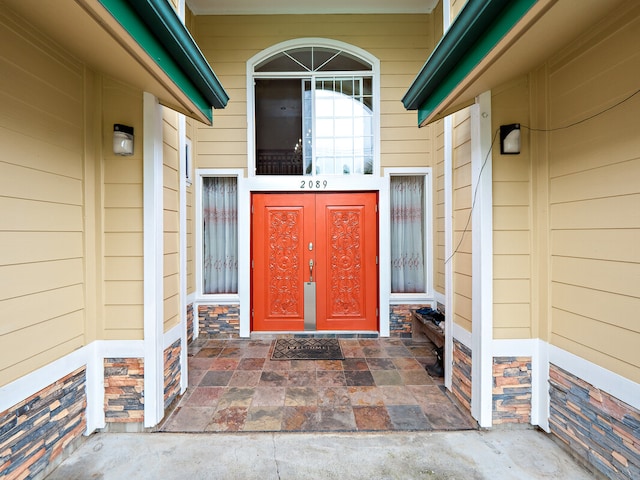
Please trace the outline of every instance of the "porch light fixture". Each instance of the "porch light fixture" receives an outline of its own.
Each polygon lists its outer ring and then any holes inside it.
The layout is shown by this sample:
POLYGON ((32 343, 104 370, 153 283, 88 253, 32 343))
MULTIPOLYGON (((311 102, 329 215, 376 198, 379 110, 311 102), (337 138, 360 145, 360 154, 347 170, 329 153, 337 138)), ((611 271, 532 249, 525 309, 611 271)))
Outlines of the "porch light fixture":
POLYGON ((504 125, 500 126, 500 154, 520 154, 521 143, 520 124, 515 122, 514 124, 504 125))
POLYGON ((114 124, 113 137, 113 150, 114 154, 122 156, 129 156, 133 154, 134 147, 133 145, 134 137, 133 135, 134 131, 133 127, 120 124, 114 124))

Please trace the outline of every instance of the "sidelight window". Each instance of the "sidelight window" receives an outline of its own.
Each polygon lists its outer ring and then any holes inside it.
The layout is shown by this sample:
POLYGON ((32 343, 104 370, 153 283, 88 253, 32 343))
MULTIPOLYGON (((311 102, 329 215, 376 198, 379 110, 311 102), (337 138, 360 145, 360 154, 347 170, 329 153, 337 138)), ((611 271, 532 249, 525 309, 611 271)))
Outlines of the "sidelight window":
POLYGON ((401 176, 390 176, 390 209, 391 285, 391 293, 422 293, 426 292, 425 262, 425 177, 421 175, 413 175, 401 176))
POLYGON ((238 202, 237 177, 202 177, 203 240, 202 244, 203 268, 203 294, 226 294, 238 292, 238 202))

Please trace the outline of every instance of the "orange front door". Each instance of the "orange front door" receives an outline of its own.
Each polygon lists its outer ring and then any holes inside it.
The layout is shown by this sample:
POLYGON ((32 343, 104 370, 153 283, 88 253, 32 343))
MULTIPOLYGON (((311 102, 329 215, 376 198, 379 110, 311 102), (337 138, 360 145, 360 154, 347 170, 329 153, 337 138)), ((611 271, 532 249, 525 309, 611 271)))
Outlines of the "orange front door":
POLYGON ((254 194, 252 228, 252 295, 253 331, 296 331, 304 329, 305 282, 315 281, 315 330, 348 330, 377 331, 377 294, 378 290, 376 193, 311 193, 305 194, 254 194), (308 265, 313 260, 313 271, 308 265))

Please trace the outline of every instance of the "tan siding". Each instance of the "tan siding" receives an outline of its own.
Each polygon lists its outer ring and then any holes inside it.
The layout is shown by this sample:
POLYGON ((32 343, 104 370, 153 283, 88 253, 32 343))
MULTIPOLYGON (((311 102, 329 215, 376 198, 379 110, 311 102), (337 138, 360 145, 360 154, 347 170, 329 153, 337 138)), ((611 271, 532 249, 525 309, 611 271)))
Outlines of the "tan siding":
POLYGON ((142 273, 143 251, 143 199, 142 176, 143 156, 142 93, 113 80, 103 79, 103 134, 106 139, 111 138, 114 122, 134 126, 134 156, 120 157, 113 154, 110 142, 105 142, 103 149, 104 161, 102 174, 104 178, 102 211, 104 230, 102 234, 104 258, 103 267, 103 305, 104 323, 97 334, 103 339, 143 339, 143 277, 142 273))
POLYGON ((164 212, 163 219, 164 225, 163 246, 164 250, 163 291, 164 307, 163 311, 164 331, 166 332, 180 322, 179 311, 180 300, 179 291, 179 188, 180 182, 178 136, 177 128, 178 122, 178 117, 176 113, 163 108, 163 204, 164 212))
POLYGON ((82 233, 83 229, 83 67, 43 38, 31 33, 21 21, 3 9, 0 13, 0 42, 6 46, 0 59, 0 142, 3 148, 0 163, 0 240, 2 247, 0 259, 0 386, 5 384, 82 346, 85 340, 85 303, 83 289, 84 278, 82 233))
MULTIPOLYGON (((531 270, 532 255, 531 234, 532 228, 531 191, 531 169, 529 151, 524 140, 520 155, 500 155, 498 139, 493 150, 493 200, 494 298, 494 320, 493 332, 494 338, 531 338, 533 334, 531 313, 532 293, 531 270)), ((529 85, 526 76, 492 89, 492 117, 493 128, 496 132, 500 125, 512 123, 529 118, 529 85)))
POLYGON ((426 55, 434 46, 433 17, 426 15, 320 15, 310 16, 273 15, 269 16, 198 16, 193 20, 196 38, 203 52, 210 62, 231 98, 227 109, 217 112, 213 127, 197 126, 197 152, 196 165, 200 168, 247 168, 246 61, 258 52, 280 42, 300 37, 316 37, 329 38, 349 43, 368 51, 380 59, 381 79, 381 166, 420 166, 431 165, 431 143, 429 139, 429 129, 416 129, 415 112, 405 111, 400 100, 422 66, 426 55))
POLYGON ((434 213, 433 215, 435 228, 434 229, 434 289, 442 295, 446 295, 445 280, 445 207, 444 182, 444 123, 441 119, 432 126, 432 130, 435 168, 434 173, 433 201, 434 213))
POLYGON ((195 292, 195 254, 194 215, 194 210, 195 206, 194 199, 194 187, 191 186, 187 188, 186 198, 187 218, 187 234, 186 232, 187 264, 186 266, 187 270, 187 294, 191 294, 195 292))
POLYGON ((453 175, 452 179, 453 191, 453 247, 454 251, 453 262, 453 301, 454 321, 468 331, 472 331, 472 254, 472 230, 470 221, 472 196, 471 187, 471 150, 470 109, 468 108, 454 114, 452 118, 453 129, 452 136, 453 148, 452 155, 453 175))
MULTIPOLYGON (((626 102, 573 127, 556 131, 549 135, 549 195, 550 227, 549 238, 551 282, 551 343, 635 381, 640 383, 640 358, 637 347, 640 342, 640 326, 636 320, 640 301, 640 139, 639 98, 635 96, 626 102)), ((635 91, 640 73, 640 54, 636 47, 640 42, 640 17, 637 6, 634 14, 621 14, 567 48, 548 62, 548 98, 550 127, 556 128, 596 114, 614 105, 635 91)))

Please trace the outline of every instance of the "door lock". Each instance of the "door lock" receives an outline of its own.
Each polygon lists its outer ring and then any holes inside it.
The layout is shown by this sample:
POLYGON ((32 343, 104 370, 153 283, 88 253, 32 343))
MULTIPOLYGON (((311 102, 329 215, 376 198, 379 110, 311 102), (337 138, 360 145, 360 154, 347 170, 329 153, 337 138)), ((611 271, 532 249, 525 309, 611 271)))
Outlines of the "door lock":
POLYGON ((313 243, 311 242, 310 241, 308 247, 309 251, 312 251, 313 249, 313 243))

